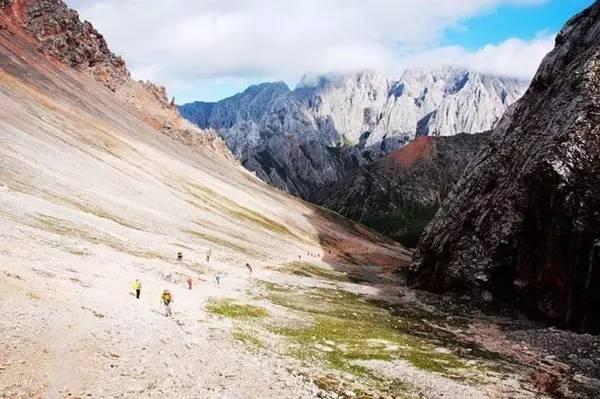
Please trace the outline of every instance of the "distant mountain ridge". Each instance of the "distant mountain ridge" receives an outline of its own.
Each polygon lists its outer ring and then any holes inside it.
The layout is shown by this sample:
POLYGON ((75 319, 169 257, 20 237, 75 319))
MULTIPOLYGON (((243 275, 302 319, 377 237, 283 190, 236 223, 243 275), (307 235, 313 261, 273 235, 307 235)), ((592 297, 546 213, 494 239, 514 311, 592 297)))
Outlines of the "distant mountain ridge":
POLYGON ((283 82, 265 83, 249 87, 243 92, 215 103, 197 102, 178 106, 182 116, 201 127, 215 129, 246 168, 255 172, 262 179, 291 193, 310 199, 323 187, 339 180, 357 166, 377 160, 382 156, 399 148, 417 136, 450 136, 461 132, 474 133, 492 129, 508 106, 518 99, 526 89, 527 81, 490 75, 453 67, 445 67, 434 71, 405 71, 399 79, 391 79, 380 73, 371 71, 343 75, 305 76, 293 91, 283 82))

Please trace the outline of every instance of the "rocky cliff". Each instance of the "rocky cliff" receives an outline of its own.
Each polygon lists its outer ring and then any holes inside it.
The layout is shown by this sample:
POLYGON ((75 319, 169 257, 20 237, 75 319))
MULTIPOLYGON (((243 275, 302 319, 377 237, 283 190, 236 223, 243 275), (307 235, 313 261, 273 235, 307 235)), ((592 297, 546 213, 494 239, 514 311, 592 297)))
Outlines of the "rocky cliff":
POLYGON ((345 216, 364 223, 396 239, 409 246, 414 246, 425 226, 431 219, 442 201, 479 151, 489 144, 491 133, 469 134, 464 133, 449 137, 419 137, 407 145, 375 162, 361 166, 337 183, 323 191, 318 197, 317 202, 345 216))
POLYGON ((569 21, 556 38, 556 46, 543 61, 526 94, 516 105, 512 114, 499 124, 493 135, 493 144, 478 156, 450 194, 423 236, 415 256, 416 285, 440 292, 447 290, 479 293, 516 302, 532 314, 575 329, 600 332, 600 39, 600 1, 569 21))
MULTIPOLYGON (((135 112, 165 134, 188 145, 200 147, 208 146, 217 154, 233 161, 230 152, 214 131, 199 129, 179 116, 174 104, 168 101, 165 88, 149 82, 137 82, 132 79, 123 59, 111 52, 103 36, 89 22, 80 20, 77 11, 70 9, 62 0, 4 0, 0 5, 0 28, 9 34, 3 43, 12 50, 16 57, 22 56, 23 49, 19 44, 20 40, 26 41, 48 60, 62 70, 70 68, 80 71, 92 77, 121 99, 135 112)), ((15 67, 5 62, 6 67, 15 67)))
POLYGON ((461 132, 474 133, 491 129, 508 106, 521 96, 526 86, 523 81, 498 77, 455 68, 447 67, 437 71, 407 71, 397 80, 392 80, 379 73, 367 72, 337 76, 306 77, 291 91, 284 82, 268 83, 250 87, 242 93, 215 103, 200 102, 182 105, 178 108, 183 116, 201 127, 216 129, 232 151, 249 170, 256 172, 260 178, 282 189, 311 200, 326 186, 341 179, 355 167, 373 161, 394 150, 420 135, 445 136, 461 132))
POLYGON ((14 22, 22 27, 31 35, 40 51, 57 59, 67 65, 87 71, 106 86, 113 91, 129 78, 129 73, 122 58, 112 53, 102 35, 87 21, 81 22, 77 12, 68 8, 61 0, 11 0, 3 2, 2 7, 7 15, 11 15, 14 22))

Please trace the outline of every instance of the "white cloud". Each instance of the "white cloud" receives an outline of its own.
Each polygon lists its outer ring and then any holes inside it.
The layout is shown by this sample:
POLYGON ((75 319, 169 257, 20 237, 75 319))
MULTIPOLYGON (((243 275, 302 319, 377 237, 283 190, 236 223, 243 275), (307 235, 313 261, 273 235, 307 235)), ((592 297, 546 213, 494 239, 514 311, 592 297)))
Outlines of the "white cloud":
POLYGON ((490 73, 527 79, 532 77, 536 71, 542 58, 553 48, 555 35, 544 33, 530 41, 512 38, 497 44, 489 44, 475 51, 469 51, 459 46, 449 46, 430 49, 425 49, 408 51, 399 59, 401 66, 415 68, 425 68, 440 65, 439 63, 463 66, 476 70, 490 73))
POLYGON ((68 4, 78 10, 83 18, 90 20, 107 38, 112 50, 124 56, 135 77, 154 80, 175 89, 197 81, 212 79, 281 79, 293 83, 304 73, 343 72, 367 68, 393 71, 405 65, 435 65, 460 62, 479 69, 531 77, 532 67, 540 61, 542 52, 548 49, 548 37, 541 37, 529 42, 514 39, 473 52, 457 47, 433 48, 446 29, 459 26, 466 18, 488 12, 501 5, 529 5, 542 3, 546 0, 310 0, 285 1, 275 0, 67 0, 68 4))

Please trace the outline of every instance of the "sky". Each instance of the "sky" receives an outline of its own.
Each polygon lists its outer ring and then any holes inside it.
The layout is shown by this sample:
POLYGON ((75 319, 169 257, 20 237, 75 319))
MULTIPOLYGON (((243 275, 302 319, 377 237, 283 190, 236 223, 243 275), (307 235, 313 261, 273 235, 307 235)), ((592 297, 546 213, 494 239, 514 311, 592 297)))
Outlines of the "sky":
POLYGON ((148 80, 165 86, 179 104, 192 101, 215 101, 242 91, 249 85, 267 81, 284 81, 293 87, 304 74, 348 73, 368 69, 379 70, 392 77, 397 76, 406 68, 435 68, 445 65, 457 65, 483 72, 526 79, 532 77, 544 55, 552 48, 555 35, 569 18, 593 3, 593 0, 66 0, 69 5, 77 10, 82 18, 88 20, 105 36, 112 51, 123 56, 134 78, 148 80))

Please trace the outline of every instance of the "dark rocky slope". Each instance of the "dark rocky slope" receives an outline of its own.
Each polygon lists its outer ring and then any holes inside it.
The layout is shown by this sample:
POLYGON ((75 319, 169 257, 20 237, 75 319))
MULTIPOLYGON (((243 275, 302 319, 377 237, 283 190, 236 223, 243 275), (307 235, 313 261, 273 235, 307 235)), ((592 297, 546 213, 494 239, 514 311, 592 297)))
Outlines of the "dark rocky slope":
POLYGON ((489 144, 490 133, 460 134, 448 137, 420 137, 404 147, 375 162, 359 167, 348 176, 320 194, 317 201, 324 206, 334 210, 345 216, 361 222, 411 247, 415 246, 426 224, 430 222, 441 202, 462 174, 469 163, 483 147, 489 144))
POLYGON ((600 1, 570 20, 557 36, 555 49, 547 55, 524 97, 517 103, 512 116, 504 118, 494 132, 492 145, 478 156, 447 198, 420 241, 413 264, 417 286, 439 292, 452 291, 490 295, 518 303, 532 315, 542 317, 570 328, 600 333, 600 1))

